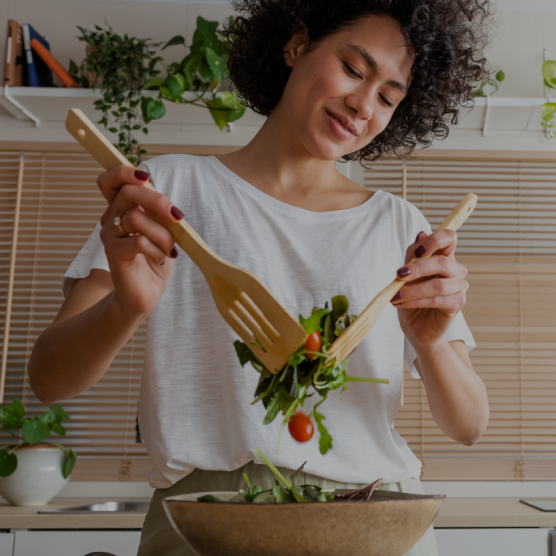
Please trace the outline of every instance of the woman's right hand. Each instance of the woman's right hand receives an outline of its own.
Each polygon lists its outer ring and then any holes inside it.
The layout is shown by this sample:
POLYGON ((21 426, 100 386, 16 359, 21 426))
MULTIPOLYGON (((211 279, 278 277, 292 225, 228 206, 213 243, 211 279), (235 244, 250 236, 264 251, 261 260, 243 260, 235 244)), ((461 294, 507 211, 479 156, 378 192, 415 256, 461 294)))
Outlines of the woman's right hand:
POLYGON ((108 261, 117 299, 122 309, 133 316, 146 317, 155 307, 167 287, 178 252, 170 232, 147 215, 143 209, 149 210, 169 222, 176 222, 182 219, 184 215, 166 196, 142 186, 151 177, 147 172, 127 166, 118 166, 100 175, 96 182, 109 205, 101 219, 102 228, 100 234, 108 261), (115 222, 116 217, 120 217, 120 227, 115 222))

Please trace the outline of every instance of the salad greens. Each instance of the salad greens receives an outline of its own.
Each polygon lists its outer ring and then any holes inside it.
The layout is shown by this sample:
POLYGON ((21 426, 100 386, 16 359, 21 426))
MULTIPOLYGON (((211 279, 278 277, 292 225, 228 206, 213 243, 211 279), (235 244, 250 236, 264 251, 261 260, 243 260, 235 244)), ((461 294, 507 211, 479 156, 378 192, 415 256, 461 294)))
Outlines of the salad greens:
MULTIPOLYGON (((369 501, 376 488, 380 486, 382 478, 359 490, 342 494, 338 493, 334 490, 327 490, 317 486, 305 484, 297 487, 296 482, 297 475, 303 470, 306 462, 294 472, 291 478, 291 483, 287 481, 268 459, 261 449, 257 448, 253 451, 259 456, 276 476, 275 485, 272 489, 264 490, 258 485, 252 487, 247 474, 243 473, 247 486, 247 490, 241 489, 237 495, 228 501, 232 503, 284 503, 307 502, 334 502, 369 501)), ((223 503, 226 502, 210 494, 197 498, 198 502, 223 503)))
POLYGON ((330 391, 340 388, 345 391, 348 382, 352 381, 389 384, 389 380, 385 379, 350 377, 346 372, 349 356, 337 365, 329 354, 329 347, 356 319, 356 315, 349 315, 349 302, 343 294, 332 298, 332 310, 326 302, 325 308, 314 308, 312 314, 307 319, 300 315, 299 320, 309 336, 318 331, 323 342, 319 351, 310 351, 303 345, 289 359, 285 367, 276 374, 271 373, 259 360, 245 343, 238 340, 234 344, 241 366, 249 362, 261 374, 255 391, 253 405, 261 400, 266 410, 263 424, 270 424, 281 411, 283 418, 278 445, 283 429, 295 412, 298 407, 303 407, 305 400, 316 392, 321 398, 311 413, 319 432, 319 450, 323 455, 333 448, 333 439, 323 422, 326 417, 318 409, 326 400, 330 391), (315 390, 309 394, 310 389, 315 390))

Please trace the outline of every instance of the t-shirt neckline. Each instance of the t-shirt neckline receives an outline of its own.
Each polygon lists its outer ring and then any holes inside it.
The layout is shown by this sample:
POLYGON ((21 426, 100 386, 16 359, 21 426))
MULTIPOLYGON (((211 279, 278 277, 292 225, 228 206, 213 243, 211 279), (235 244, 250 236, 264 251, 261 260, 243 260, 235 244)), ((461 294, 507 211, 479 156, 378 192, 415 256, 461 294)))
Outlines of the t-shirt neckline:
POLYGON ((362 204, 350 208, 331 211, 318 212, 305 209, 288 204, 273 197, 263 192, 236 174, 227 167, 213 155, 204 158, 212 167, 216 171, 236 187, 257 201, 270 207, 274 210, 296 217, 301 217, 314 220, 323 219, 329 220, 331 217, 342 218, 350 218, 359 214, 368 212, 378 204, 387 194, 381 190, 376 190, 372 196, 362 204))

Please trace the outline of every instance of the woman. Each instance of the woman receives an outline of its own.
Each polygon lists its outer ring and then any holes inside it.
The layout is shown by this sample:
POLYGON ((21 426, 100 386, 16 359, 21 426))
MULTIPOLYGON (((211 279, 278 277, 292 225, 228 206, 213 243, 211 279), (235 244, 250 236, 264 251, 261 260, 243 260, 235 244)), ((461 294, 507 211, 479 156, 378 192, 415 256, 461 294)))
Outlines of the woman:
MULTIPOLYGON (((240 0, 234 6, 241 15, 227 32, 234 38, 229 63, 231 77, 250 107, 268 118, 254 139, 243 149, 218 157, 162 156, 143 164, 141 170, 120 167, 100 175, 97 183, 110 204, 100 223, 63 278, 67 298, 53 324, 39 337, 29 364, 30 381, 39 400, 46 402, 69 398, 89 388, 102 377, 115 355, 148 315, 149 327, 139 409, 141 431, 154 466, 149 482, 157 489, 145 523, 139 554, 143 556, 190 554, 168 524, 160 505, 164 497, 180 493, 241 488, 243 472, 265 488, 273 479, 251 452, 256 446, 274 454, 279 423, 262 426, 262 405, 250 406, 257 374, 240 368, 231 343, 237 338, 218 314, 201 273, 186 256, 179 254, 168 232, 138 208, 150 209, 171 223, 185 217, 213 249, 225 259, 255 272, 292 314, 306 314, 336 294, 346 294, 357 314, 396 274, 407 283, 350 360, 350 375, 388 377, 390 385, 357 385, 331 395, 326 405, 327 425, 334 439, 334 448, 323 458, 315 441, 303 445, 286 438, 275 461, 287 474, 307 459, 305 481, 329 487, 361 486, 382 476, 387 489, 421 493, 420 463, 391 425, 399 406, 404 360, 414 377, 423 379, 433 417, 445 434, 464 445, 473 445, 484 432, 489 415, 485 387, 473 369, 467 353, 475 344, 460 312, 465 303, 466 269, 455 260, 456 234, 446 231, 432 234, 426 220, 411 204, 380 191, 370 192, 342 176, 333 166, 336 159, 372 161, 389 154, 405 155, 448 133, 446 122, 456 123, 460 105, 471 99, 472 83, 487 75, 481 53, 488 14, 487 2, 468 0, 240 0), (136 186, 150 179, 158 192, 136 186)), ((437 554, 432 528, 408 554, 437 554)))

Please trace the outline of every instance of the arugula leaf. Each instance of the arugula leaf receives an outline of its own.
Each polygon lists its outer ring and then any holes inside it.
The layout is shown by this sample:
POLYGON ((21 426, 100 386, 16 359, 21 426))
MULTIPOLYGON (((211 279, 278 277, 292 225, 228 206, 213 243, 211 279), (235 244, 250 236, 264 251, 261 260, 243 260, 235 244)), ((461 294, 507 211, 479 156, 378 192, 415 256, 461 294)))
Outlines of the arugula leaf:
POLYGON ((279 484, 276 479, 276 485, 272 491, 276 500, 276 503, 286 503, 295 502, 295 498, 292 496, 291 492, 285 489, 279 484))
POLYGON ((267 408, 267 413, 263 422, 263 424, 268 424, 272 422, 276 417, 281 410, 284 414, 291 405, 294 400, 288 393, 282 385, 280 385, 275 394, 271 400, 267 408))
POLYGON ((332 319, 333 323, 337 323, 338 320, 348 314, 349 306, 349 302, 345 295, 339 295, 332 297, 332 319))
POLYGON ((298 473, 303 470, 304 467, 306 463, 305 461, 292 475, 291 478, 291 493, 296 502, 308 502, 309 500, 297 492, 295 484, 295 480, 298 473))
POLYGON ((299 319, 300 323, 304 328, 307 334, 309 335, 316 331, 322 332, 322 328, 320 326, 320 322, 323 317, 331 312, 329 308, 324 308, 316 311, 309 317, 306 319, 301 315, 299 315, 299 319))
POLYGON ((317 411, 317 407, 324 402, 328 398, 324 397, 313 409, 313 416, 316 422, 320 437, 319 438, 319 450, 322 455, 326 454, 333 446, 333 439, 326 428, 322 422, 325 418, 325 416, 317 411))
POLYGON ((238 340, 236 340, 233 344, 242 367, 251 360, 253 355, 251 351, 246 344, 238 340))

